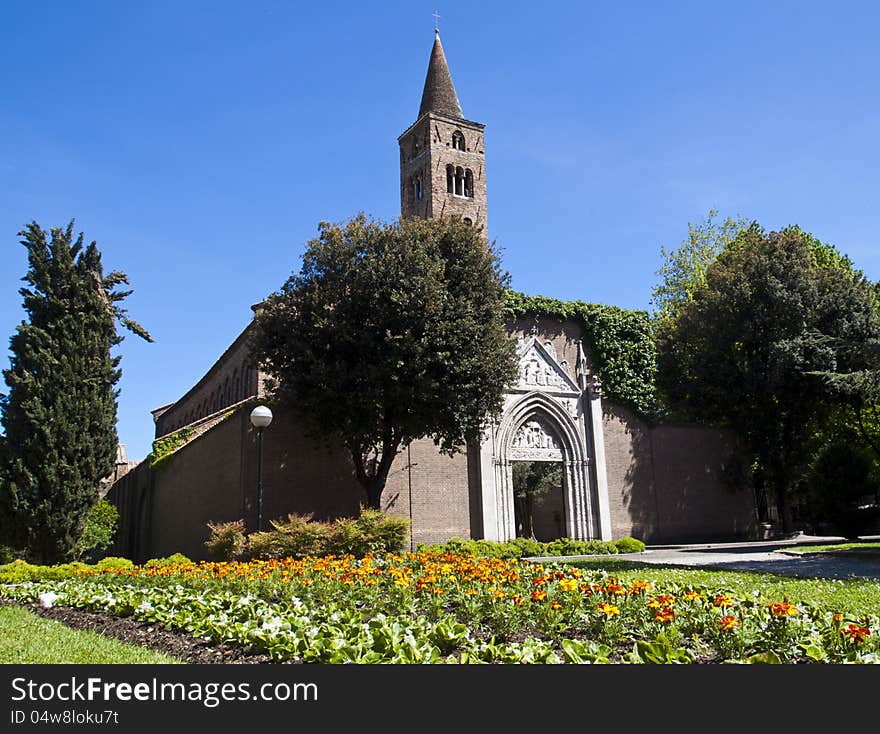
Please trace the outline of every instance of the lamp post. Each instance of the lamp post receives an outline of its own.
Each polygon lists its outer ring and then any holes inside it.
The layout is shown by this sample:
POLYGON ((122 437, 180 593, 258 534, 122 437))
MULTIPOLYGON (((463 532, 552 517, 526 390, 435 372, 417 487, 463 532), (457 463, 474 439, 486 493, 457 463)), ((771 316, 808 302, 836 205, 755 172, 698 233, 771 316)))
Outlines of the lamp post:
POLYGON ((263 460, 263 432, 265 428, 269 426, 273 417, 271 410, 267 407, 261 405, 254 408, 250 415, 250 422, 257 431, 258 443, 258 469, 257 492, 257 512, 258 516, 257 529, 258 532, 262 530, 262 482, 263 460))

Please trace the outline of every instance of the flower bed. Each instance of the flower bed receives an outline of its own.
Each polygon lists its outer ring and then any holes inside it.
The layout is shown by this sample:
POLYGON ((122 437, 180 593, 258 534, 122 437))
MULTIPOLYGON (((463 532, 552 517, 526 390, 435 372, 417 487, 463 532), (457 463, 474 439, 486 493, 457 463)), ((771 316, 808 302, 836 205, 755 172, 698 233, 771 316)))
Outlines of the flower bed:
POLYGON ((77 569, 69 578, 0 585, 0 596, 33 603, 42 594, 58 594, 54 603, 124 615, 268 653, 273 659, 331 663, 437 663, 441 662, 568 663, 636 662, 673 663, 737 661, 778 662, 880 662, 880 621, 875 615, 854 619, 793 600, 738 596, 724 589, 668 584, 660 588, 644 578, 623 583, 607 573, 560 565, 451 553, 423 552, 356 559, 351 556, 222 563, 186 563, 146 568, 77 569))

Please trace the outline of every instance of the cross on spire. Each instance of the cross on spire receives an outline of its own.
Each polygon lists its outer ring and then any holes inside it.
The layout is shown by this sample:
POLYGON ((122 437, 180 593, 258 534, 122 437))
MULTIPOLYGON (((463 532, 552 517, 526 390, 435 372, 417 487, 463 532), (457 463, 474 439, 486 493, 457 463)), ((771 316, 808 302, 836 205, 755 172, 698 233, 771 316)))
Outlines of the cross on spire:
POLYGON ((433 14, 432 14, 434 18, 434 26, 435 33, 439 33, 439 21, 440 17, 439 13, 435 10, 433 14))

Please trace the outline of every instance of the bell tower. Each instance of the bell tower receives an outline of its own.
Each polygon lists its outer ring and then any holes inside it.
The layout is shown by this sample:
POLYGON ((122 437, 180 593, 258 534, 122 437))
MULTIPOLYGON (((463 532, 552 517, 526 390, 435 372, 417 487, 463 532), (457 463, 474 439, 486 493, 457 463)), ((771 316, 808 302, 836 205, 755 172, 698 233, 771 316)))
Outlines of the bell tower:
POLYGON ((465 119, 451 78, 438 30, 436 30, 417 120, 399 137, 400 163, 401 216, 429 218, 458 216, 468 223, 483 227, 487 233, 486 185, 483 124, 465 119))

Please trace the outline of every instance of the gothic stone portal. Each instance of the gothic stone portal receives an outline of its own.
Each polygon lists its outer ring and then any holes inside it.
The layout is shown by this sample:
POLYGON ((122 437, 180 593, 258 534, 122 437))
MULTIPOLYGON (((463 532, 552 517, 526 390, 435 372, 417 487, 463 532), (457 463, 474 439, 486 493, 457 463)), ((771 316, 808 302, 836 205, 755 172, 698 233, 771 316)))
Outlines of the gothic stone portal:
POLYGON ((505 541, 517 536, 516 500, 514 490, 513 467, 516 462, 560 462, 562 467, 562 536, 578 539, 599 538, 609 540, 611 535, 602 433, 601 398, 597 382, 590 377, 580 344, 578 348, 577 383, 568 373, 565 364, 558 363, 552 343, 532 337, 522 341, 519 348, 520 374, 518 381, 506 394, 501 418, 484 433, 481 449, 483 536, 491 540, 505 541))

